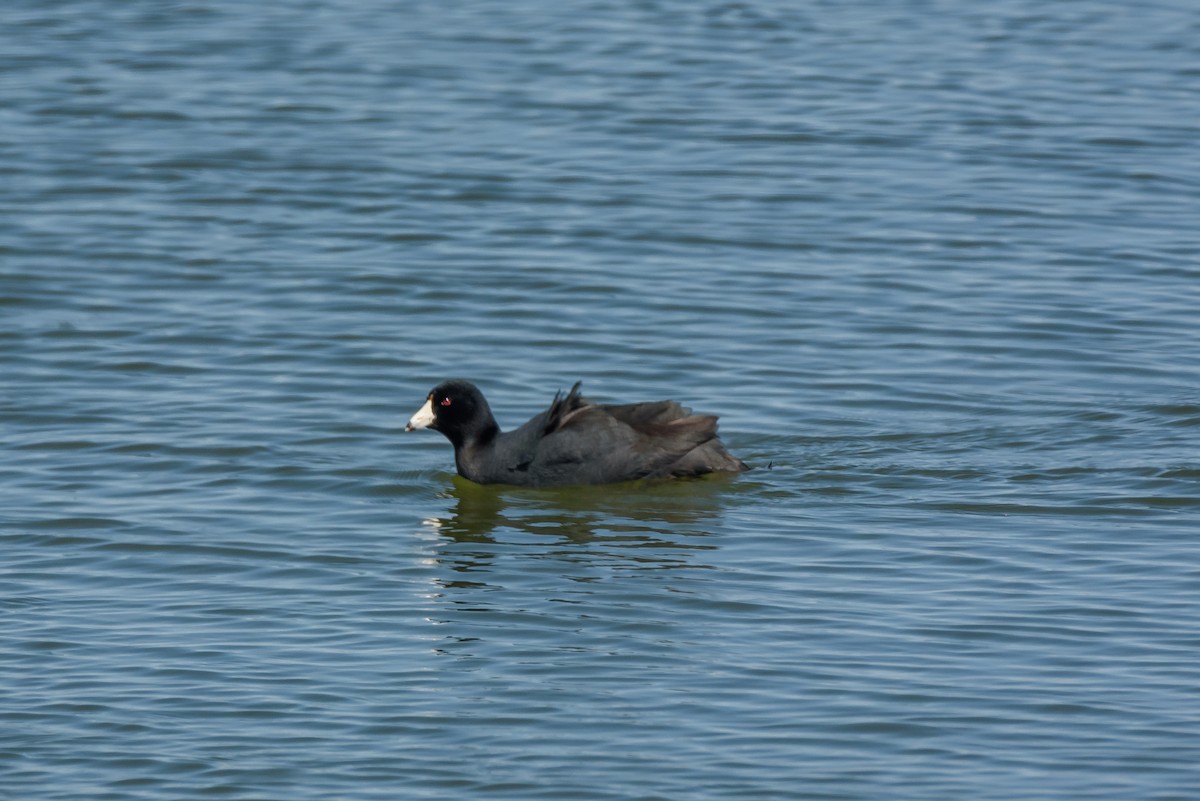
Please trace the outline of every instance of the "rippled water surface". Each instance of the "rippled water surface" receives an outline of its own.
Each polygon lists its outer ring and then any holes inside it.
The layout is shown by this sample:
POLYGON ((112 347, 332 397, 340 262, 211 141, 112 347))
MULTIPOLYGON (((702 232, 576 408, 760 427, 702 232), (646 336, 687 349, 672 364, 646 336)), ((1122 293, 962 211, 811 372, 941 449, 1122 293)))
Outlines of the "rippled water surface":
POLYGON ((1013 799, 1192 801, 1200 783, 1200 138, 1200 12, 1192 2, 791 3, 747 2, 110 2, 9 0, 0 12, 0 794, 13 799, 823 799, 834 801, 1013 799), (733 479, 547 491, 477 487, 454 477, 450 446, 435 433, 401 431, 434 382, 456 375, 477 381, 505 427, 521 423, 578 378, 593 399, 619 402, 670 397, 721 417, 724 440, 757 469, 733 479))

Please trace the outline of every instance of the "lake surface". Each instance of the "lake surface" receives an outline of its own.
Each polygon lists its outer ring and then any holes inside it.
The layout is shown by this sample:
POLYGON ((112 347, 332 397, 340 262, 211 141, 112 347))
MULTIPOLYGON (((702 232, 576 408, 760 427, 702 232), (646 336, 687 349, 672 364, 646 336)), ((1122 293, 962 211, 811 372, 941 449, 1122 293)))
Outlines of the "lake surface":
POLYGON ((1194 2, 789 3, 743 2, 112 2, 9 0, 0 18, 0 799, 35 799, 689 799, 1194 801, 1200 779, 1200 16, 1194 2), (590 398, 611 402, 673 398, 720 417, 726 445, 757 469, 733 479, 547 491, 476 487, 457 478, 446 441, 402 426, 437 381, 455 375, 478 382, 505 428, 521 423, 579 378, 590 398))

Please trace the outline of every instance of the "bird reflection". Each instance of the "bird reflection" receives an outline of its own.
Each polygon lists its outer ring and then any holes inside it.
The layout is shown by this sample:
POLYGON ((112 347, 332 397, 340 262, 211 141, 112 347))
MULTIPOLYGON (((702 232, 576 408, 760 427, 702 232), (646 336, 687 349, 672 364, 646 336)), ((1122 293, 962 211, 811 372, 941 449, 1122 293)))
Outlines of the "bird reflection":
MULTIPOLYGON (((446 542, 438 559, 460 573, 486 571, 498 554, 496 546, 531 543, 559 547, 564 541, 589 547, 571 550, 572 559, 609 558, 622 553, 625 560, 641 563, 679 564, 685 552, 716 547, 705 539, 710 536, 710 521, 719 514, 733 481, 721 476, 685 481, 653 482, 546 489, 482 486, 454 476, 452 487, 444 494, 454 502, 445 515, 424 521, 446 542)), ((459 576, 442 583, 456 584, 467 577, 459 576)), ((546 552, 565 556, 558 547, 546 552)))
MULTIPOLYGON (((536 646, 548 662, 592 648, 610 652, 614 645, 605 633, 595 640, 580 632, 595 631, 592 624, 611 614, 619 627, 628 623, 624 591, 681 593, 715 568, 701 555, 718 547, 713 532, 724 527, 717 519, 746 483, 718 477, 695 480, 546 489, 482 486, 455 477, 443 498, 452 501, 444 514, 424 521, 434 538, 432 560, 437 566, 429 622, 437 628, 435 653, 457 659, 478 660, 495 647, 505 648, 516 638, 536 630, 536 646), (652 582, 634 578, 652 570, 652 582), (622 577, 632 578, 632 584, 623 584, 622 577)), ((637 624, 671 628, 670 620, 639 620, 637 624)))
POLYGON ((457 542, 494 542, 496 530, 506 529, 541 535, 551 535, 581 543, 593 540, 603 532, 607 535, 622 531, 660 532, 672 538, 681 531, 702 534, 703 523, 720 512, 722 496, 732 482, 725 476, 715 476, 701 479, 544 489, 484 486, 453 476, 453 487, 445 495, 455 503, 445 516, 427 520, 439 533, 457 542))

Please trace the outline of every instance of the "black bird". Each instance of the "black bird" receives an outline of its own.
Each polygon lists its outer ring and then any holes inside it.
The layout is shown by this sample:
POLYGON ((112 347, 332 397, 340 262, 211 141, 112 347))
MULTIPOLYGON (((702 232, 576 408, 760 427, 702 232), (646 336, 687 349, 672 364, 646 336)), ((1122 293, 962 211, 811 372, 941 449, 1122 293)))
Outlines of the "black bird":
POLYGON ((595 404, 579 395, 579 382, 564 396, 559 391, 548 409, 518 428, 502 434, 482 393, 470 382, 456 379, 443 382, 430 392, 425 403, 407 423, 406 432, 426 427, 443 433, 454 447, 457 471, 463 477, 482 484, 506 484, 536 487, 620 482, 641 479, 693 476, 714 472, 739 472, 749 468, 725 450, 717 435, 717 416, 696 415, 672 400, 618 405, 595 404))

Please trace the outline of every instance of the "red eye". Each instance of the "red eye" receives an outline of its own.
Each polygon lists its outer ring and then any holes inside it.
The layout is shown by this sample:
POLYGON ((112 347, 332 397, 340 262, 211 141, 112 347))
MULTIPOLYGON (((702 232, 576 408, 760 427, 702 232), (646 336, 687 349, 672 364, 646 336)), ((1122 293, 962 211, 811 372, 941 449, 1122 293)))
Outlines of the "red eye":
POLYGON ((451 405, 451 398, 447 397, 440 401, 440 406, 447 407, 451 405))

